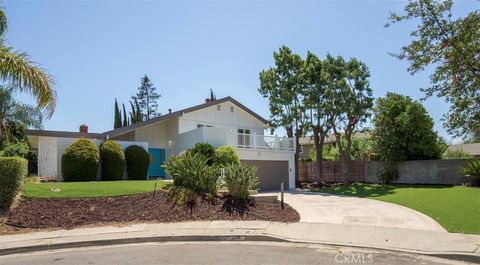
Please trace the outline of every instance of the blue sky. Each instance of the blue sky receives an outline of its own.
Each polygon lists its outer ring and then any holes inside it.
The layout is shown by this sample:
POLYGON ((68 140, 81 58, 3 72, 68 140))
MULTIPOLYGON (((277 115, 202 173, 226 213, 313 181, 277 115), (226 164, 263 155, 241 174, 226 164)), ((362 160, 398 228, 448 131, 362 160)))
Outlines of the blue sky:
MULTIPOLYGON (((102 132, 113 128, 113 108, 114 98, 126 103, 135 92, 143 75, 147 74, 152 80, 162 96, 159 102, 159 111, 165 114, 169 108, 174 110, 202 103, 212 87, 218 98, 230 95, 268 119, 269 114, 267 101, 256 92, 259 85, 258 73, 273 64, 272 52, 284 44, 303 56, 309 50, 322 57, 327 53, 357 58, 366 63, 371 72, 371 84, 375 97, 384 96, 389 90, 419 99, 423 96, 419 88, 428 84, 428 73, 411 76, 406 71, 407 64, 390 56, 387 52, 394 52, 409 41, 409 32, 416 23, 402 23, 389 28, 383 28, 390 10, 399 11, 406 5, 404 1, 197 1, 27 1, 3 1, 9 21, 7 37, 9 45, 26 52, 55 78, 58 97, 58 107, 52 119, 45 122, 44 127, 51 130, 77 130, 81 123, 87 124, 91 132, 102 132)), ((443 136, 451 140, 442 127, 440 119, 449 107, 442 99, 432 98, 423 103, 435 121, 435 129, 443 136)), ((461 15, 478 7, 478 1, 463 1, 455 3, 454 13, 461 15)), ((33 101, 30 96, 18 95, 19 99, 28 102, 33 101)))

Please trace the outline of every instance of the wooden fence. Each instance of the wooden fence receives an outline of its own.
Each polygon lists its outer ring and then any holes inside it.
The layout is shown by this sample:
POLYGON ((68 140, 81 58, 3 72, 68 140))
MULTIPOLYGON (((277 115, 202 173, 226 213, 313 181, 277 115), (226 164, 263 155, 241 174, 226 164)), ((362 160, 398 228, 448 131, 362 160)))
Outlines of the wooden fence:
MULTIPOLYGON (((322 161, 322 180, 328 182, 343 182, 342 170, 342 166, 341 161, 322 161)), ((350 173, 349 182, 365 182, 365 169, 366 161, 362 160, 351 160, 350 163, 350 173)), ((299 182, 315 182, 316 173, 315 166, 316 162, 299 162, 299 182)))

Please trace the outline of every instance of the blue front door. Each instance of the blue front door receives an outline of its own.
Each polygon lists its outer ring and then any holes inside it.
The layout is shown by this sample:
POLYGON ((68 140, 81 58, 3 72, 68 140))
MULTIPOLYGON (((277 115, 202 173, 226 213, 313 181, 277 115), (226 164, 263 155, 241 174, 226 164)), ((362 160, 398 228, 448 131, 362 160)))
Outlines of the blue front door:
POLYGON ((162 166, 163 163, 166 159, 166 151, 165 149, 157 148, 149 148, 150 162, 149 170, 148 173, 149 177, 165 177, 165 171, 163 167, 162 166))

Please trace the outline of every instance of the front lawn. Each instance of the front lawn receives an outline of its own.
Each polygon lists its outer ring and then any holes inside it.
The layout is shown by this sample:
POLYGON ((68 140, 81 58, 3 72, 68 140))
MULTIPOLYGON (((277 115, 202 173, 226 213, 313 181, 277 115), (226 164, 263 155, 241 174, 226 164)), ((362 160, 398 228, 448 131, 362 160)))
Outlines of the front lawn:
POLYGON ((24 183, 22 196, 26 198, 73 198, 98 197, 115 196, 135 194, 149 192, 153 191, 156 183, 156 190, 160 189, 167 182, 159 180, 160 181, 146 180, 131 180, 127 181, 112 181, 78 182, 63 182, 41 183, 24 183))
POLYGON ((415 185, 390 185, 368 184, 353 184, 351 185, 317 189, 318 192, 367 198, 398 204, 421 212, 429 216, 435 220, 450 232, 454 232, 480 234, 480 188, 457 186, 437 186, 415 185))

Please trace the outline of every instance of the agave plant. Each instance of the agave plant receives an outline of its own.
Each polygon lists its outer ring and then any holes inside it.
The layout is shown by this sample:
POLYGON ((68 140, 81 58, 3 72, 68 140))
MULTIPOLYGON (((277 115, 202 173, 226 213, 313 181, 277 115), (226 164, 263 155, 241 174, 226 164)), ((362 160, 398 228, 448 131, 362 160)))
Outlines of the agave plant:
POLYGON ((475 186, 479 186, 480 184, 480 160, 476 159, 473 159, 469 161, 463 171, 464 174, 471 177, 472 179, 472 181, 475 186))

